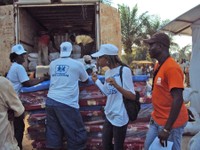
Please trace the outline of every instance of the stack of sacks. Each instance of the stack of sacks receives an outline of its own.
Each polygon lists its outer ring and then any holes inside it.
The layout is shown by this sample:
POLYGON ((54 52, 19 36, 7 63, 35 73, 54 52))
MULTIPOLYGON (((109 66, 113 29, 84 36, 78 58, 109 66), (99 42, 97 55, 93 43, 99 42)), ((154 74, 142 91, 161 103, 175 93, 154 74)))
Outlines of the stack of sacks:
POLYGON ((192 101, 192 95, 197 93, 199 92, 198 90, 194 90, 191 88, 185 88, 183 92, 183 96, 184 102, 188 108, 192 113, 193 116, 190 117, 192 117, 194 121, 189 121, 184 129, 184 135, 194 135, 198 133, 199 131, 200 133, 200 116, 196 109, 190 106, 190 102, 192 101))
POLYGON ((28 60, 29 62, 28 67, 30 71, 35 71, 37 65, 38 59, 38 53, 29 53, 28 56, 28 60))
POLYGON ((53 53, 49 53, 49 60, 50 62, 60 57, 60 53, 58 52, 51 52, 53 53))
POLYGON ((36 66, 36 75, 35 73, 36 78, 41 77, 43 77, 45 73, 46 74, 49 74, 49 66, 36 66))
POLYGON ((26 92, 20 93, 19 98, 20 96, 20 99, 22 102, 24 106, 26 111, 30 111, 34 110, 43 109, 45 105, 46 97, 47 99, 47 94, 48 90, 40 90, 42 91, 26 92))
POLYGON ((184 135, 194 135, 198 133, 199 131, 200 133, 200 117, 198 113, 195 108, 191 107, 187 108, 191 111, 194 117, 194 120, 196 121, 190 122, 189 121, 184 129, 184 135))
POLYGON ((200 132, 197 133, 197 134, 190 139, 188 146, 188 150, 198 150, 200 147, 200 141, 199 143, 200 139, 200 132))
MULTIPOLYGON (((102 132, 105 115, 103 109, 106 103, 106 96, 102 94, 96 85, 95 85, 90 76, 88 84, 80 84, 80 93, 79 98, 80 110, 88 135, 87 150, 102 150, 102 132)), ((29 126, 27 129, 29 138, 33 141, 32 145, 34 149, 41 150, 46 150, 45 144, 46 120, 46 113, 44 109, 44 103, 46 99, 47 90, 45 85, 45 89, 38 91, 25 93, 21 93, 20 96, 21 99, 27 103, 24 103, 26 109, 29 113, 28 122, 29 126)), ((138 119, 134 122, 130 122, 128 126, 126 140, 125 138, 124 150, 132 150, 136 149, 138 150, 142 150, 144 146, 144 141, 148 127, 150 118, 150 114, 152 110, 152 103, 141 103, 141 109, 138 115, 138 119)), ((134 85, 138 85, 134 88, 140 91, 141 98, 145 97, 147 82, 148 78, 144 76, 134 76, 133 79, 134 85)), ((99 75, 98 77, 102 83, 106 81, 104 77, 99 75)), ((64 142, 66 147, 66 139, 63 139, 64 142)))

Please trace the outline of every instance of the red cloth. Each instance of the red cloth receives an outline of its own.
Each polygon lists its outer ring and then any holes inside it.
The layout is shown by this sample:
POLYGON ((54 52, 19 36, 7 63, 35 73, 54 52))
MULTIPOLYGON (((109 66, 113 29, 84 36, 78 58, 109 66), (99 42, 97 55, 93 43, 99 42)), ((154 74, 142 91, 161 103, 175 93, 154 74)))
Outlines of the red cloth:
POLYGON ((50 39, 49 35, 43 35, 39 37, 39 43, 41 43, 47 45, 49 44, 50 40, 50 39))

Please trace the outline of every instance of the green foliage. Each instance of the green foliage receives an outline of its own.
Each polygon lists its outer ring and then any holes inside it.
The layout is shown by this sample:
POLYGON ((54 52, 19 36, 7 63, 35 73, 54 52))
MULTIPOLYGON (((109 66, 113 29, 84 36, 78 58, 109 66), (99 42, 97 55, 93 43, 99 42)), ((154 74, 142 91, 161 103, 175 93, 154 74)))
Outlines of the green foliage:
MULTIPOLYGON (((147 38, 148 38, 159 30, 162 26, 167 24, 170 21, 168 20, 161 21, 160 17, 156 15, 148 15, 148 12, 145 12, 139 15, 138 12, 138 8, 136 4, 132 9, 131 8, 123 4, 118 6, 119 8, 121 23, 122 42, 125 54, 122 58, 129 64, 134 60, 151 60, 150 55, 149 57, 148 49, 147 45, 144 45, 142 41, 147 38)), ((171 39, 171 46, 175 48, 177 47, 177 44, 173 42, 173 35, 169 35, 171 39)))
POLYGON ((131 11, 127 5, 126 7, 123 3, 123 5, 119 5, 119 8, 121 20, 121 26, 122 38, 122 42, 124 46, 124 50, 126 54, 131 54, 132 52, 132 48, 133 44, 140 45, 140 38, 142 37, 143 33, 142 31, 145 23, 148 19, 148 17, 145 12, 139 16, 138 15, 138 8, 136 4, 131 11))

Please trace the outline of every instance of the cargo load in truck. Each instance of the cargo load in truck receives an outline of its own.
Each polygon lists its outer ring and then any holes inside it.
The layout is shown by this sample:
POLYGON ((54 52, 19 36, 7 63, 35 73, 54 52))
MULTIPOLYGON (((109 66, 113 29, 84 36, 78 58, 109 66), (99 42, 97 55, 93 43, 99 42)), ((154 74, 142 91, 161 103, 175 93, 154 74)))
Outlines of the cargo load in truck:
POLYGON ((0 22, 2 28, 0 31, 0 35, 3 39, 0 41, 1 47, 1 53, 4 52, 0 57, 2 57, 0 60, 0 73, 4 74, 8 69, 10 65, 9 58, 10 49, 13 44, 17 43, 21 43, 25 48, 28 52, 28 58, 25 65, 28 71, 33 71, 36 67, 36 65, 45 65, 59 56, 59 46, 61 42, 66 41, 71 41, 71 36, 74 36, 78 43, 81 48, 81 58, 84 55, 90 54, 94 52, 99 48, 100 44, 107 43, 111 43, 117 45, 120 50, 121 48, 121 27, 119 13, 117 9, 105 4, 103 4, 98 0, 62 0, 59 2, 44 0, 39 1, 29 0, 20 0, 17 2, 13 4, 15 5, 0 6, 0 11, 1 15, 0 22), (39 36, 46 34, 49 36, 50 41, 48 45, 48 51, 41 54, 39 49, 38 42, 39 36), (41 60, 38 64, 38 55, 44 55, 41 60))

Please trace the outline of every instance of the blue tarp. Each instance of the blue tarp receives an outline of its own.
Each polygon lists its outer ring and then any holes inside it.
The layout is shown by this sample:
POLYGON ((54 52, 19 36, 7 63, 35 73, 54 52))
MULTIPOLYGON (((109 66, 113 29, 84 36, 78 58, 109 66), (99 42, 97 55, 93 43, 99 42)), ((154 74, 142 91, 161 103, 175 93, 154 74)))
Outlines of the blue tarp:
MULTIPOLYGON (((19 92, 23 93, 32 92, 43 90, 47 90, 49 88, 50 82, 51 81, 44 81, 34 86, 30 87, 22 87, 21 91, 19 92)), ((132 78, 134 83, 135 82, 143 82, 148 81, 149 77, 150 76, 144 75, 134 75, 132 78)), ((94 84, 94 82, 92 80, 91 75, 89 78, 89 82, 86 84, 84 84, 80 82, 79 85, 82 86, 88 86, 94 84)), ((103 83, 105 82, 105 77, 101 75, 98 75, 98 79, 103 83)))

